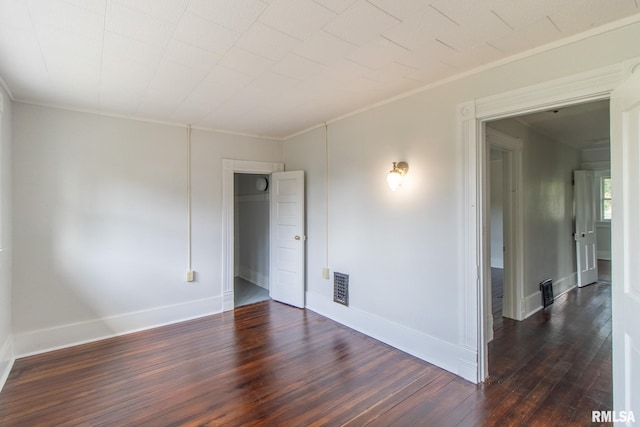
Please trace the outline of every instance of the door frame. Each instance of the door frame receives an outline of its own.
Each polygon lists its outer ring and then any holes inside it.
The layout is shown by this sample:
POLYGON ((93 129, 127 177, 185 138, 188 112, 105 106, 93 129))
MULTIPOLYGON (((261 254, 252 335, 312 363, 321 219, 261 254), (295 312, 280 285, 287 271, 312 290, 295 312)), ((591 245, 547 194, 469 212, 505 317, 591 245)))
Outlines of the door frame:
MULTIPOLYGON (((618 146, 612 146, 611 153, 612 227, 612 283, 616 285, 612 290, 613 372, 613 410, 640 413, 640 379, 637 361, 640 357, 638 349, 640 324, 640 296, 635 282, 638 270, 637 255, 640 249, 637 240, 639 230, 636 219, 640 210, 638 203, 640 199, 635 186, 638 180, 638 160, 640 151, 637 144, 639 134, 638 95, 640 95, 640 63, 631 69, 632 74, 611 96, 611 139, 619 142, 618 146)), ((625 425, 635 424, 635 419, 630 419, 625 425)), ((623 425, 623 420, 614 424, 623 425)))
POLYGON ((277 163, 241 160, 227 159, 223 159, 222 178, 222 271, 221 275, 223 304, 223 311, 229 311, 234 309, 234 251, 235 247, 234 236, 234 173, 260 174, 270 174, 274 172, 280 172, 284 170, 284 163, 277 163))
MULTIPOLYGON (((463 268, 463 291, 460 317, 463 321, 463 345, 477 351, 477 382, 483 382, 488 376, 488 350, 485 337, 484 315, 484 299, 486 275, 486 244, 487 216, 485 212, 487 202, 484 188, 487 178, 485 124, 489 121, 594 101, 609 99, 612 91, 631 75, 631 70, 640 63, 640 57, 624 62, 487 97, 471 100, 457 105, 458 137, 462 153, 463 177, 462 201, 463 211, 461 228, 463 233, 461 261, 463 268)), ((612 247, 624 247, 619 235, 612 237, 612 247)), ((612 274, 617 277, 623 277, 615 270, 622 267, 612 262, 612 274)), ((611 140, 612 153, 620 148, 620 142, 611 140)), ((621 286, 621 283, 613 283, 611 287, 621 286)), ((623 199, 617 203, 626 203, 623 199)))
MULTIPOLYGON (((523 178, 523 144, 522 140, 485 126, 486 149, 496 148, 503 152, 503 244, 505 248, 503 257, 504 267, 504 281, 503 316, 517 320, 523 320, 524 316, 523 302, 524 298, 523 283, 524 269, 523 220, 523 202, 522 198, 523 178)), ((490 166, 488 162, 485 166, 487 172, 485 177, 486 181, 484 185, 485 213, 487 220, 487 239, 484 240, 486 247, 484 251, 486 257, 484 285, 485 338, 488 343, 493 337, 493 320, 491 302, 491 286, 490 235, 490 194, 489 173, 490 166)))

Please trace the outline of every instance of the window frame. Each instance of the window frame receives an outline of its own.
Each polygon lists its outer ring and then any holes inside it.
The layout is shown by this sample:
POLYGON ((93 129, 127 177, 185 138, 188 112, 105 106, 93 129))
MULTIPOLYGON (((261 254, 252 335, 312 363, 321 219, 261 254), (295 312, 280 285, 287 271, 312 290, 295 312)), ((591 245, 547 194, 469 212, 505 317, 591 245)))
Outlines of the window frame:
POLYGON ((595 175, 597 180, 597 195, 596 193, 597 201, 597 221, 603 223, 610 223, 612 218, 604 218, 605 209, 604 204, 606 200, 611 200, 611 198, 604 198, 604 184, 605 180, 611 180, 611 174, 609 170, 604 171, 596 171, 595 175))

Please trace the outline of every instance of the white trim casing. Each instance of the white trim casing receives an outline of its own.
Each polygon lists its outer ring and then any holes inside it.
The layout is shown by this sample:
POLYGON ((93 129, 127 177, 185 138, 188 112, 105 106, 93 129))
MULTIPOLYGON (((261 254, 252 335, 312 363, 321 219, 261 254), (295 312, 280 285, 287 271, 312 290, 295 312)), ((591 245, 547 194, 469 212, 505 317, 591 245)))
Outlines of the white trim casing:
POLYGON ((483 381, 487 374, 487 351, 485 346, 477 343, 484 343, 483 308, 483 262, 482 227, 486 225, 487 219, 483 213, 483 209, 478 207, 485 173, 481 167, 486 148, 484 136, 478 129, 482 129, 485 121, 509 117, 554 108, 593 101, 608 99, 612 90, 628 76, 639 60, 634 60, 522 88, 497 95, 469 101, 458 105, 458 123, 459 135, 463 156, 465 192, 463 223, 461 227, 464 234, 462 238, 465 244, 461 264, 464 268, 463 301, 475 301, 477 309, 472 311, 475 315, 471 320, 472 325, 467 325, 467 313, 459 313, 460 317, 465 319, 464 342, 469 343, 476 342, 475 348, 478 354, 477 381, 483 381))
MULTIPOLYGON (((490 128, 485 128, 486 140, 493 147, 499 148, 505 152, 505 187, 505 196, 503 204, 504 208, 504 245, 506 249, 504 253, 504 264, 505 284, 509 284, 504 288, 505 305, 503 311, 503 316, 517 320, 525 319, 521 303, 524 292, 524 267, 523 196, 522 192, 523 184, 523 141, 490 128)), ((485 299, 485 304, 491 299, 485 299)), ((482 193, 487 195, 487 190, 482 193)), ((488 238, 485 243, 490 243, 488 238)), ((488 211, 484 215, 490 215, 488 211)), ((488 199, 485 203, 489 205, 488 199)))
POLYGON ((284 170, 284 163, 276 163, 223 159, 222 178, 222 183, 223 187, 222 194, 223 199, 222 204, 223 209, 222 218, 222 311, 234 310, 234 173, 270 174, 274 172, 280 172, 284 170))
MULTIPOLYGON (((462 319, 460 326, 459 336, 462 337, 462 345, 466 348, 477 353, 478 342, 484 342, 484 331, 478 331, 478 317, 484 316, 483 304, 477 304, 481 295, 478 289, 480 271, 479 267, 483 254, 483 249, 478 238, 478 216, 477 181, 478 154, 476 145, 471 146, 461 145, 463 156, 461 164, 462 173, 466 179, 461 180, 464 184, 463 194, 464 222, 460 228, 463 232, 460 238, 463 250, 462 259, 464 283, 465 287, 460 300, 458 318, 462 319)), ((476 114, 474 100, 458 106, 458 136, 460 141, 474 140, 478 138, 478 133, 482 131, 482 127, 478 126, 474 119, 476 114)))
POLYGON ((541 111, 548 109, 588 102, 607 99, 612 90, 623 81, 625 73, 623 64, 614 65, 518 89, 504 93, 483 98, 476 100, 476 118, 485 121, 494 119, 511 117, 541 111))
MULTIPOLYGON (((14 363, 15 359, 13 347, 13 338, 10 334, 0 348, 0 391, 1 391, 8 377, 14 363)), ((0 114, 4 113, 4 97, 2 93, 0 93, 0 114)), ((0 247, 0 252, 4 249, 0 247)), ((0 246, 2 242, 0 237, 0 246)), ((1 78, 0 81, 1 84, 1 78)))
POLYGON ((3 387, 7 380, 13 366, 15 359, 13 337, 10 335, 5 341, 0 350, 0 393, 3 387))

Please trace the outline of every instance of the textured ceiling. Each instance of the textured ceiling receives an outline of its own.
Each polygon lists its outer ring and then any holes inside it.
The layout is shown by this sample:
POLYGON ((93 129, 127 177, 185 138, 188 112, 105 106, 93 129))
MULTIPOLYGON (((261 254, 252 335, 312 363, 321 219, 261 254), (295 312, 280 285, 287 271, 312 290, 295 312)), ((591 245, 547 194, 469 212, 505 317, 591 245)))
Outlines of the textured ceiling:
POLYGON ((17 100, 136 116, 209 128, 282 138, 352 111, 482 65, 640 12, 637 0, 0 0, 0 75, 13 98, 17 100))

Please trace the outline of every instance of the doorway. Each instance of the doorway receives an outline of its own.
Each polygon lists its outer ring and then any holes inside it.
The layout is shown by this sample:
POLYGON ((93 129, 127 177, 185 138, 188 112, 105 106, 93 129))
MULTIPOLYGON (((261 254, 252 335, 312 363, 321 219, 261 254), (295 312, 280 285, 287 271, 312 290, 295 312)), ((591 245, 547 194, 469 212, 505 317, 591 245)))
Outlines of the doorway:
POLYGON ((632 380, 630 368, 638 360, 637 329, 632 326, 636 323, 640 309, 631 295, 638 294, 637 283, 631 280, 635 275, 627 273, 637 265, 624 261, 633 258, 638 252, 637 241, 629 237, 638 225, 628 219, 638 217, 637 195, 629 190, 638 179, 637 157, 638 147, 631 142, 637 140, 638 118, 637 108, 640 89, 640 77, 632 73, 639 67, 640 59, 636 58, 616 64, 540 83, 499 94, 471 100, 458 104, 458 133, 461 147, 464 183, 462 194, 464 211, 461 220, 461 239, 464 249, 459 256, 463 271, 463 297, 460 305, 461 331, 464 342, 476 351, 475 375, 477 383, 484 381, 488 375, 488 363, 484 324, 484 288, 485 226, 486 222, 483 195, 486 176, 484 127, 487 121, 599 100, 611 100, 611 165, 614 227, 611 231, 612 262, 611 267, 611 287, 613 315, 613 386, 614 408, 629 408, 628 402, 637 403, 635 389, 631 389, 632 380))
MULTIPOLYGON (((598 222, 602 229, 598 246, 598 257, 610 259, 610 234, 605 230, 611 227, 610 193, 609 102, 604 100, 547 110, 526 115, 486 122, 486 144, 489 151, 486 164, 487 184, 483 198, 486 202, 485 218, 492 237, 485 242, 488 246, 484 263, 485 279, 490 285, 485 288, 485 339, 488 344, 500 323, 496 316, 495 297, 499 290, 495 284, 501 261, 505 261, 503 272, 507 275, 510 233, 515 230, 502 224, 512 203, 502 200, 510 195, 516 195, 523 203, 520 229, 522 233, 522 263, 515 265, 517 279, 511 287, 505 280, 504 290, 521 287, 520 299, 516 301, 517 313, 511 319, 524 320, 543 308, 538 284, 546 279, 553 279, 556 299, 577 287, 580 259, 577 253, 575 188, 574 171, 591 169, 590 176, 604 176, 601 187, 594 179, 593 211, 601 212, 598 222), (505 157, 508 153, 493 143, 497 130, 499 135, 506 134, 522 142, 522 184, 511 186, 507 181, 511 176, 505 166, 505 157), (494 329, 487 328, 490 320, 494 329), (499 234, 504 229, 504 237, 499 234)), ((494 359, 490 347, 487 355, 490 361, 494 359)), ((604 281, 606 287, 610 282, 604 281)))
POLYGON ((273 300, 301 308, 305 307, 305 244, 306 240, 304 206, 304 171, 283 171, 284 167, 283 163, 276 163, 223 159, 222 166, 222 266, 221 274, 222 300, 222 311, 229 311, 235 308, 235 291, 234 287, 235 271, 235 228, 234 189, 235 173, 270 175, 269 183, 271 204, 270 217, 270 239, 269 294, 273 300))
POLYGON ((234 243, 235 237, 235 229, 234 225, 235 215, 234 203, 235 195, 235 174, 259 174, 270 175, 274 173, 283 171, 284 167, 283 163, 274 163, 227 159, 223 159, 222 164, 222 264, 221 278, 222 290, 222 307, 223 311, 229 311, 235 309, 235 291, 234 287, 235 277, 235 247, 234 243))
POLYGON ((270 253, 270 175, 262 174, 234 173, 234 307, 242 306, 269 299, 270 253))
MULTIPOLYGON (((505 266, 504 262, 506 247, 504 240, 504 225, 505 207, 504 203, 505 195, 505 178, 504 169, 505 163, 503 151, 489 142, 490 152, 489 161, 490 223, 490 283, 491 291, 487 293, 491 298, 490 310, 487 310, 487 314, 491 313, 491 319, 487 319, 487 323, 491 322, 491 326, 487 325, 487 340, 491 341, 496 331, 501 328, 504 309, 504 276, 505 266)), ((511 284, 507 283, 507 287, 511 284)))
POLYGON ((522 176, 523 141, 488 126, 485 130, 486 145, 488 150, 487 179, 487 199, 485 216, 488 220, 487 256, 484 282, 485 308, 485 335, 487 342, 493 340, 494 332, 500 328, 503 317, 518 320, 522 320, 524 314, 522 309, 523 289, 523 227, 522 176))

